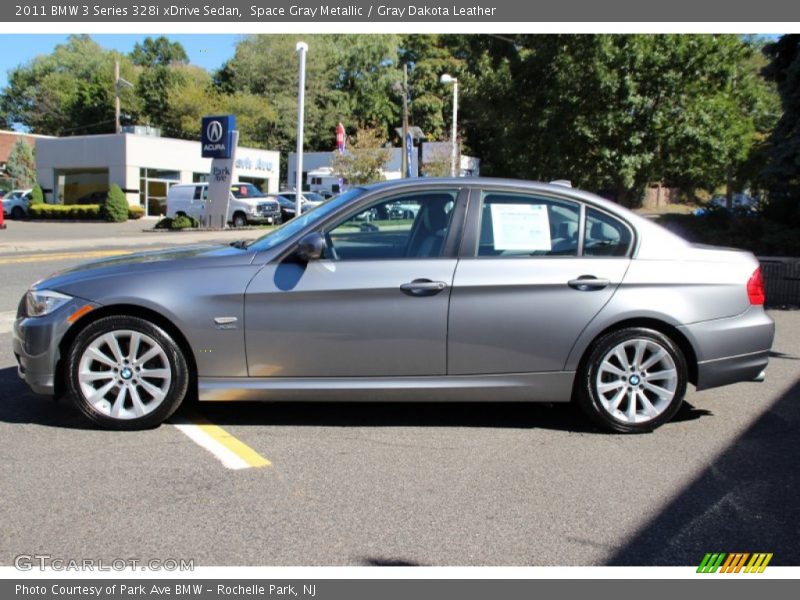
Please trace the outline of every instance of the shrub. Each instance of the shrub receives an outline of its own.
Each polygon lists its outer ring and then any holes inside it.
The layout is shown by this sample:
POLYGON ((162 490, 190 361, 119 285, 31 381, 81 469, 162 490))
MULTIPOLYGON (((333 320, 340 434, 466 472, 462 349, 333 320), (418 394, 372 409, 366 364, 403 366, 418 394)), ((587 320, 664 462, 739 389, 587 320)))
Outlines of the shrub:
POLYGON ((136 220, 142 218, 145 213, 144 208, 138 205, 130 205, 128 209, 128 219, 132 220, 136 220))
POLYGON ((175 230, 179 230, 187 228, 195 228, 199 227, 199 221, 195 218, 184 215, 179 215, 173 219, 170 225, 170 229, 175 230))
POLYGON ((34 185, 32 190, 31 197, 29 204, 31 205, 44 204, 44 195, 41 187, 38 183, 34 185))
POLYGON ((107 199, 103 207, 103 218, 110 222, 125 222, 128 218, 129 204, 125 195, 117 184, 112 184, 109 190, 107 199))
POLYGON ((195 218, 181 214, 173 218, 169 217, 165 217, 156 223, 155 229, 159 229, 180 230, 188 228, 195 228, 199 227, 199 221, 195 218))
POLYGON ((42 203, 40 204, 30 204, 28 211, 28 216, 32 219, 51 219, 74 220, 80 219, 95 220, 100 218, 100 205, 55 205, 42 203))

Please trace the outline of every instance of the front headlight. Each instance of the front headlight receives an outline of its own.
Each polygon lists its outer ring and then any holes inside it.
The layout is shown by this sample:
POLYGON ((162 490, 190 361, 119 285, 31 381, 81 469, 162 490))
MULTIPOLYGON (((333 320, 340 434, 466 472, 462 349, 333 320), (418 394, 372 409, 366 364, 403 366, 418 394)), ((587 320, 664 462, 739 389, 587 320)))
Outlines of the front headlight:
POLYGON ((29 290, 26 295, 26 313, 28 317, 38 317, 46 315, 54 311, 65 304, 72 299, 71 297, 51 290, 29 290))

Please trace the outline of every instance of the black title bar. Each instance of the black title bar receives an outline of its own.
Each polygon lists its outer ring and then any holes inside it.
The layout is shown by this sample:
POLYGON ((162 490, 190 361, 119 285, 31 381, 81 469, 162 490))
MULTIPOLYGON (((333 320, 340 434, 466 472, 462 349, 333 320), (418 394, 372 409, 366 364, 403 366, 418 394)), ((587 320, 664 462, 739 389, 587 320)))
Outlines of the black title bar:
POLYGON ((383 22, 410 23, 431 21, 456 23, 483 22, 745 22, 800 22, 800 2, 783 0, 727 0, 672 0, 668 2, 650 2, 639 0, 562 0, 558 1, 480 0, 377 0, 354 0, 339 2, 304 0, 112 0, 29 2, 13 1, 0 5, 0 20, 8 22, 244 22, 262 23, 283 22, 317 23, 336 22, 383 22))

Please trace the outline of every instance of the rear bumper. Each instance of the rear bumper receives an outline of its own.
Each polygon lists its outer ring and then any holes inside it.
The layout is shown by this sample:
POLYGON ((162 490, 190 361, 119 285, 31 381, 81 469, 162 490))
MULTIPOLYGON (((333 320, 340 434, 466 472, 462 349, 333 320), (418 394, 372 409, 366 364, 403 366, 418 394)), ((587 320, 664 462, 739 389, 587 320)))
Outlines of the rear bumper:
POLYGON ((701 322, 680 327, 681 332, 687 337, 695 350, 697 361, 697 375, 696 388, 700 390, 756 379, 768 364, 775 329, 774 322, 760 306, 752 306, 743 313, 734 317, 701 322))

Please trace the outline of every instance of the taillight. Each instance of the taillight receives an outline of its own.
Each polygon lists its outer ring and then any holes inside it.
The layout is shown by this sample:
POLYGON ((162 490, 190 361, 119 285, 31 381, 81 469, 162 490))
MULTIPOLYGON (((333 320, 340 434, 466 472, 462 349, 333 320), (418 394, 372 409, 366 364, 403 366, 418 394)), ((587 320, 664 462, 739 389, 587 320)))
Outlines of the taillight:
POLYGON ((765 301, 765 293, 763 279, 760 267, 758 267, 753 273, 749 279, 747 285, 747 291, 749 300, 752 305, 763 305, 765 301))

